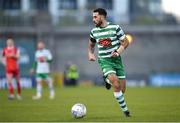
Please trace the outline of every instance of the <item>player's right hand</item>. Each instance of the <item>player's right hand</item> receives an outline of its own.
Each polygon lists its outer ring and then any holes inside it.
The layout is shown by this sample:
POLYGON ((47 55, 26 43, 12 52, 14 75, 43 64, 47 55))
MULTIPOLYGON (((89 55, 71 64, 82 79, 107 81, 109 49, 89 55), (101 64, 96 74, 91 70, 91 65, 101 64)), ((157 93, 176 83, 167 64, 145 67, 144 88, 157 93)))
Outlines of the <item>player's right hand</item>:
POLYGON ((96 58, 94 54, 89 54, 89 61, 96 61, 96 58))
POLYGON ((112 55, 112 57, 118 57, 120 55, 116 50, 111 53, 112 55))
POLYGON ((30 75, 34 74, 35 70, 34 72, 34 69, 30 69, 30 75))
POLYGON ((6 61, 4 57, 2 60, 2 63, 5 67, 6 65, 6 61))

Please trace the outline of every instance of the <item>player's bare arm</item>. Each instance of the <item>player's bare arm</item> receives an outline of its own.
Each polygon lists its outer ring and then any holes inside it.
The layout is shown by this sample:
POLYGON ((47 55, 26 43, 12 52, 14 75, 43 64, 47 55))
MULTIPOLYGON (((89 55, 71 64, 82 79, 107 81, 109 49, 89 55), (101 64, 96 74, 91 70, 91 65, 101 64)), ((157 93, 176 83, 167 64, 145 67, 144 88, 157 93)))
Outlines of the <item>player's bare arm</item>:
POLYGON ((33 64, 33 65, 29 72, 30 72, 30 75, 33 75, 35 72, 35 70, 37 66, 37 62, 35 61, 33 64))
POLYGON ((5 67, 6 65, 6 57, 4 55, 2 58, 2 63, 5 67))
POLYGON ((19 59, 20 57, 20 51, 18 50, 16 54, 15 53, 14 58, 19 59))
POLYGON ((90 40, 89 39, 88 48, 88 53, 89 61, 95 61, 96 59, 94 52, 95 50, 95 43, 94 43, 90 40))
POLYGON ((121 43, 120 47, 112 53, 112 56, 115 57, 119 56, 129 45, 129 41, 126 36, 124 39, 120 41, 121 43))

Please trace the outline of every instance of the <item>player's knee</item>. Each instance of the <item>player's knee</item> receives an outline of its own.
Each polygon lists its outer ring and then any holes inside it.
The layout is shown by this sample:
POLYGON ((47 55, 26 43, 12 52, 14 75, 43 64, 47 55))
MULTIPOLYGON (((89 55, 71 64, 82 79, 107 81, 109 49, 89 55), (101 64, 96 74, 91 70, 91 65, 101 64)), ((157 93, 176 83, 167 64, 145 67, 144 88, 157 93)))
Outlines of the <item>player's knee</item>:
POLYGON ((36 82, 39 83, 41 83, 42 79, 40 78, 36 78, 36 82))
POLYGON ((47 84, 48 83, 52 83, 52 77, 51 79, 50 77, 46 79, 47 84))
POLYGON ((113 83, 117 83, 118 82, 118 78, 113 74, 112 74, 108 76, 108 79, 113 83))
POLYGON ((115 92, 119 92, 120 91, 120 87, 118 83, 114 83, 113 86, 115 92))
POLYGON ((110 74, 109 76, 108 74, 108 78, 111 82, 115 91, 119 91, 120 89, 120 85, 118 81, 118 77, 114 74, 110 74))
POLYGON ((111 77, 109 77, 109 79, 112 83, 115 90, 120 90, 120 85, 119 85, 117 77, 113 76, 111 77))
POLYGON ((41 81, 38 80, 38 82, 36 79, 37 85, 41 85, 41 81))

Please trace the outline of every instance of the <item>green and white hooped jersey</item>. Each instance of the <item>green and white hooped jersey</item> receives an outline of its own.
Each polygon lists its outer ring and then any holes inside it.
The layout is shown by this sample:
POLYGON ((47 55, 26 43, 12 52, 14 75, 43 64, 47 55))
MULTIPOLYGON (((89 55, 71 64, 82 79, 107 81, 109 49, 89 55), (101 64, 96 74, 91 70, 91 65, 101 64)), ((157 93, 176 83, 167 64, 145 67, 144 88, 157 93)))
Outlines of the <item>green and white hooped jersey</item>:
POLYGON ((119 48, 120 44, 120 40, 123 40, 125 37, 125 35, 123 31, 119 25, 113 24, 109 22, 107 23, 109 24, 105 27, 96 27, 92 29, 90 34, 90 38, 94 40, 91 40, 92 42, 97 43, 98 51, 98 55, 99 53, 98 57, 101 58, 109 58, 113 55, 111 53, 115 50, 119 48))
POLYGON ((42 73, 50 73, 50 62, 48 62, 52 60, 52 56, 51 52, 47 49, 42 49, 44 50, 37 50, 35 54, 35 59, 37 64, 36 68, 36 72, 37 74, 42 73), (45 59, 47 60, 43 61, 41 60, 45 58, 45 59))

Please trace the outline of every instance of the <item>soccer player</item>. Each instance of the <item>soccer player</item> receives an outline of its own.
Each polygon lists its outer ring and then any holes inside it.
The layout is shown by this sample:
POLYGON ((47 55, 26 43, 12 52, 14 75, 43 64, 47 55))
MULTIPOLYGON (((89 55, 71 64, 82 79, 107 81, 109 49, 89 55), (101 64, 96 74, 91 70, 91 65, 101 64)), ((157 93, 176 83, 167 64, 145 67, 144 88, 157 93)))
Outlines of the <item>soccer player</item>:
POLYGON ((125 116, 129 117, 130 113, 126 104, 123 93, 125 92, 126 86, 125 73, 121 58, 121 56, 120 56, 127 47, 128 47, 129 43, 121 27, 120 26, 107 21, 106 19, 107 13, 105 9, 100 8, 93 10, 93 21, 96 27, 93 28, 90 33, 90 37, 88 45, 88 56, 90 61, 95 61, 96 59, 94 51, 95 49, 95 45, 97 42, 98 52, 98 62, 101 68, 104 75, 104 77, 106 81, 106 88, 109 89, 111 88, 111 83, 114 90, 114 95, 120 106, 125 116))
POLYGON ((5 67, 6 71, 6 76, 9 93, 9 95, 8 99, 13 100, 14 98, 14 90, 12 82, 13 78, 17 79, 16 80, 17 86, 17 99, 20 100, 22 99, 21 95, 21 91, 19 75, 19 67, 18 63, 17 63, 20 56, 20 51, 15 47, 13 39, 7 39, 7 47, 3 49, 3 54, 2 52, 3 59, 2 57, 2 62, 6 68, 5 67))
POLYGON ((39 41, 37 45, 37 51, 35 53, 35 61, 33 65, 33 68, 29 71, 32 73, 36 72, 37 91, 35 96, 33 96, 33 99, 36 100, 40 99, 42 96, 42 81, 44 80, 48 84, 50 92, 50 96, 49 97, 50 99, 54 99, 55 95, 55 93, 53 87, 53 83, 52 79, 49 74, 50 74, 50 64, 52 60, 52 56, 51 52, 47 49, 45 48, 45 44, 41 41, 39 41))

